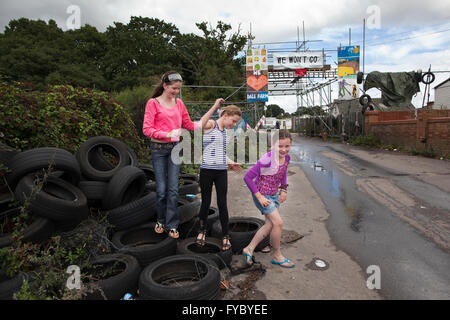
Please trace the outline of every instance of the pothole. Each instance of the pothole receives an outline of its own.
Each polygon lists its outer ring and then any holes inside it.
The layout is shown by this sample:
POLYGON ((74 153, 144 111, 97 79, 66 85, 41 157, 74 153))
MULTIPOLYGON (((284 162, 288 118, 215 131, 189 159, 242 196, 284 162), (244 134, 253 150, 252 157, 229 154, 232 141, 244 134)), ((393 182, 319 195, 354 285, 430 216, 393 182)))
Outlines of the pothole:
POLYGON ((329 267, 329 263, 324 260, 320 258, 313 258, 311 262, 305 265, 307 267, 312 270, 323 271, 327 270, 329 267))

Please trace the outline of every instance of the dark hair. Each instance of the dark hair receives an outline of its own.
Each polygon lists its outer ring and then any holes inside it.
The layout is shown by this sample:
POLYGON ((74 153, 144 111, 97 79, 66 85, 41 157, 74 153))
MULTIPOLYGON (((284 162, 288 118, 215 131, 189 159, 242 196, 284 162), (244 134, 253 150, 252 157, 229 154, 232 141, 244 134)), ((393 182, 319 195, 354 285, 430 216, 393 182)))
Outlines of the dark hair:
POLYGON ((284 139, 290 139, 292 142, 292 138, 290 132, 286 129, 282 129, 280 130, 279 131, 279 140, 284 139))
POLYGON ((290 139, 292 143, 292 138, 290 132, 286 129, 281 129, 276 131, 278 131, 278 132, 272 135, 272 145, 276 143, 278 141, 284 139, 290 139))
POLYGON ((168 76, 172 74, 178 74, 178 72, 176 71, 169 71, 165 73, 164 73, 161 78, 159 83, 157 84, 152 93, 151 98, 155 98, 160 96, 163 92, 164 90, 164 86, 163 88, 164 83, 169 84, 169 85, 172 84, 177 81, 181 81, 180 80, 170 81, 168 81, 168 76))

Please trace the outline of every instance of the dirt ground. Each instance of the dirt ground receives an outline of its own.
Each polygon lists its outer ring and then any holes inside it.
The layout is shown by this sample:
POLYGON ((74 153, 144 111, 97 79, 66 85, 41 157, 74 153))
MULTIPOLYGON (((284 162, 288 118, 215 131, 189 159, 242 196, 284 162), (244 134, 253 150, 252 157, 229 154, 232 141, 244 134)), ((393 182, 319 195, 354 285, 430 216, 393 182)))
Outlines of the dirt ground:
MULTIPOLYGON (((286 269, 270 264, 272 257, 270 253, 255 252, 255 259, 262 264, 263 272, 257 270, 250 272, 232 276, 228 270, 223 271, 223 277, 229 281, 231 286, 225 283, 229 288, 222 291, 219 299, 229 300, 240 299, 296 300, 305 299, 370 299, 382 299, 377 291, 368 289, 366 282, 370 275, 364 270, 345 253, 337 249, 331 242, 326 226, 326 222, 329 216, 324 205, 300 167, 290 164, 288 176, 289 190, 287 201, 281 205, 280 212, 284 222, 283 233, 282 253, 297 265, 292 269, 286 269), (315 267, 315 259, 323 260, 327 265, 322 269, 315 267), (297 235, 301 238, 296 241, 285 243, 297 235)), ((242 173, 229 172, 228 179, 228 208, 230 217, 246 216, 264 219, 253 203, 249 190, 243 180, 245 169, 242 173)), ((232 266, 236 268, 243 267, 244 263, 242 255, 234 255, 232 266)), ((215 194, 212 201, 212 206, 216 206, 215 194)))

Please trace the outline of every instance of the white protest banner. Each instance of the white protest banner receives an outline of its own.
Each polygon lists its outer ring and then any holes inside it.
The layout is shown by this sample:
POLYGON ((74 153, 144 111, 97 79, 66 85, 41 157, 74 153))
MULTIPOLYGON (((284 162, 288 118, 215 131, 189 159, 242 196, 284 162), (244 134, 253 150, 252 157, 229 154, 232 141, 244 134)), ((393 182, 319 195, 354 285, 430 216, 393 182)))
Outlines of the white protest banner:
POLYGON ((274 70, 289 69, 316 68, 323 68, 324 62, 323 55, 323 51, 306 51, 304 52, 278 53, 273 53, 273 66, 274 70))

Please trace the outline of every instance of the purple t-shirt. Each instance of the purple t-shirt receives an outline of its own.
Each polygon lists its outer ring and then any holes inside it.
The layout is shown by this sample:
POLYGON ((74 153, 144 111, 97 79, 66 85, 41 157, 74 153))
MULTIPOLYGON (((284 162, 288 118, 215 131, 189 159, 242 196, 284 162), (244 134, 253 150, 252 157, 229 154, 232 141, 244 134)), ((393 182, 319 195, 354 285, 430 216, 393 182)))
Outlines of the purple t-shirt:
POLYGON ((266 154, 248 171, 244 177, 244 180, 250 190, 253 194, 259 192, 264 195, 272 195, 277 193, 280 185, 287 185, 287 170, 290 159, 288 153, 285 157, 285 161, 283 165, 279 166, 274 162, 271 151, 266 154))

